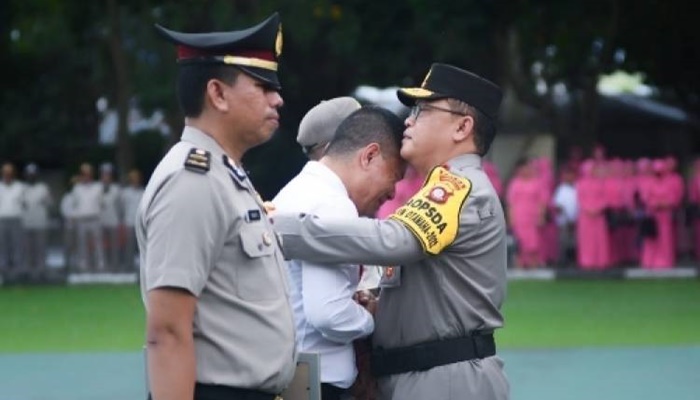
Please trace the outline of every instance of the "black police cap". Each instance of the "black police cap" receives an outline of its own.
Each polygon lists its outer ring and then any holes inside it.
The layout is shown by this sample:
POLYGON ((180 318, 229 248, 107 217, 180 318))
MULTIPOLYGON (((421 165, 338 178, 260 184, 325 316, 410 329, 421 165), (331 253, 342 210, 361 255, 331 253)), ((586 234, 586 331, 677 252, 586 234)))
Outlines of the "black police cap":
POLYGON ((177 59, 178 64, 220 64, 236 66, 251 76, 279 90, 281 86, 277 74, 278 62, 282 49, 282 30, 279 13, 274 13, 264 21, 252 27, 241 30, 222 32, 194 33, 184 33, 167 29, 160 25, 155 25, 156 29, 163 37, 177 45, 178 54, 177 59))
POLYGON ((435 63, 427 74, 420 87, 408 88, 402 88, 397 91, 397 96, 402 103, 410 107, 414 105, 417 100, 436 100, 446 98, 453 98, 464 102, 476 108, 494 121, 497 116, 502 97, 502 91, 497 85, 471 72, 447 64, 435 63))

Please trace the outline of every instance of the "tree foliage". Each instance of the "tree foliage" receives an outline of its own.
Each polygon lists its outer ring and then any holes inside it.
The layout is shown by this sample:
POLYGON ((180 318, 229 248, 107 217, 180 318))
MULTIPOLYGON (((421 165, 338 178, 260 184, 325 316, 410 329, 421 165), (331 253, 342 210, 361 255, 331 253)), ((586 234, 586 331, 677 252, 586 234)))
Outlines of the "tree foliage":
POLYGON ((359 84, 382 86, 419 84, 432 62, 453 63, 492 79, 541 112, 559 134, 595 141, 597 106, 595 83, 599 75, 619 68, 646 73, 649 83, 659 86, 663 97, 697 113, 699 101, 698 46, 700 36, 693 20, 699 8, 695 3, 653 0, 614 0, 599 2, 544 0, 472 0, 432 2, 427 0, 383 1, 298 0, 290 3, 268 0, 184 0, 176 2, 104 0, 89 2, 70 0, 8 0, 0 3, 0 60, 6 67, 0 95, 0 117, 3 121, 0 137, 0 157, 21 163, 35 161, 54 167, 73 165, 77 159, 98 162, 103 153, 95 152, 99 118, 94 103, 102 96, 120 110, 122 138, 115 154, 122 170, 142 161, 133 150, 134 141, 126 138, 126 109, 134 102, 147 113, 162 108, 177 140, 183 121, 174 99, 175 50, 153 33, 154 22, 182 31, 228 30, 258 22, 277 9, 282 14, 284 39, 281 73, 285 103, 280 131, 272 142, 249 153, 245 160, 263 194, 271 195, 298 170, 304 160, 294 140, 298 123, 305 111, 323 99, 350 93, 359 84), (573 114, 558 115, 555 100, 557 83, 567 88, 574 102, 573 114))

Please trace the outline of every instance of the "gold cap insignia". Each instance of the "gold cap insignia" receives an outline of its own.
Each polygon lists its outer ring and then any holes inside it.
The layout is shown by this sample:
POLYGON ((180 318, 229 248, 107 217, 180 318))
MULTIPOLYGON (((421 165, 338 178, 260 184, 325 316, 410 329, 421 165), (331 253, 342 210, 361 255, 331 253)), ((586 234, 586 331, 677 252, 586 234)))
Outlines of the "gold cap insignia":
POLYGON ((282 52, 283 43, 282 28, 282 24, 280 23, 277 34, 276 38, 275 47, 276 57, 280 56, 282 52))
POLYGON ((432 72, 432 68, 425 77, 421 85, 421 86, 423 89, 426 85, 432 72))

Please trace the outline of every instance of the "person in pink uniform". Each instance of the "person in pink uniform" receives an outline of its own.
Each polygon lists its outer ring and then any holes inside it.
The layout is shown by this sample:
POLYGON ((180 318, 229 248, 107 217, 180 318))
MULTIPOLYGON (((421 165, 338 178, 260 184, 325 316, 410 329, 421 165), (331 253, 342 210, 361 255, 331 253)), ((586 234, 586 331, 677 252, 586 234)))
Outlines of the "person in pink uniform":
POLYGON ((550 158, 545 157, 540 157, 534 160, 538 181, 539 179, 543 193, 548 202, 544 211, 544 219, 542 227, 540 229, 540 243, 541 259, 545 265, 551 265, 556 264, 559 254, 558 230, 555 219, 556 213, 556 208, 551 202, 556 184, 556 179, 550 158))
POLYGON ((592 158, 594 162, 598 164, 607 162, 607 152, 605 147, 601 144, 596 144, 593 149, 592 152, 592 158))
POLYGON ((648 229, 645 226, 645 218, 651 218, 654 228, 654 232, 656 232, 656 224, 648 205, 649 197, 651 189, 656 183, 652 167, 652 160, 648 158, 640 158, 636 164, 637 173, 636 177, 635 204, 635 216, 637 221, 638 235, 639 261, 641 266, 647 265, 651 265, 651 261, 656 238, 655 234, 647 234, 648 229))
POLYGON ((669 196, 671 197, 672 217, 673 224, 672 233, 672 243, 674 252, 673 256, 674 266, 678 253, 684 250, 684 245, 687 241, 687 238, 682 221, 682 214, 681 210, 685 193, 685 183, 683 178, 678 171, 678 162, 675 157, 669 156, 664 159, 665 163, 665 167, 664 178, 667 182, 670 191, 669 196))
POLYGON ((577 227, 577 252, 579 266, 586 270, 598 270, 607 268, 610 262, 609 249, 609 237, 605 214, 605 209, 607 205, 604 177, 604 165, 593 160, 587 160, 582 164, 580 176, 576 184, 576 188, 579 207, 579 213, 577 227))
POLYGON ((484 171, 492 184, 499 198, 502 198, 503 194, 503 186, 501 178, 497 168, 495 164, 487 160, 483 160, 482 164, 484 171))
POLYGON ((642 267, 648 269, 662 269, 671 268, 675 263, 675 246, 673 240, 673 203, 676 195, 673 190, 671 181, 666 177, 667 165, 664 159, 657 159, 652 162, 653 177, 648 183, 645 200, 647 211, 653 218, 656 224, 656 237, 645 238, 642 245, 642 267))
POLYGON ((540 229, 544 221, 544 212, 549 199, 542 189, 541 181, 537 177, 534 163, 522 160, 518 163, 516 174, 508 186, 506 194, 506 203, 508 211, 508 220, 517 244, 517 266, 527 269, 542 266, 540 242, 540 229))
POLYGON ((700 262, 700 159, 695 161, 688 185, 689 215, 688 217, 692 231, 692 246, 694 250, 694 254, 697 262, 700 262))
POLYGON ((581 166, 584 161, 583 149, 579 146, 572 146, 569 150, 568 157, 564 163, 562 170, 565 169, 576 171, 576 175, 581 170, 581 166))
POLYGON ((618 265, 622 262, 624 254, 624 235, 623 224, 626 213, 625 204, 626 187, 623 183, 623 171, 624 165, 621 159, 611 159, 607 164, 607 175, 604 179, 605 190, 607 205, 607 218, 609 235, 610 261, 611 265, 618 265))
POLYGON ((634 160, 623 160, 622 167, 621 178, 619 182, 622 187, 622 204, 624 211, 624 218, 621 230, 621 246, 620 253, 622 264, 630 264, 637 263, 639 258, 639 252, 637 242, 637 236, 638 228, 634 220, 635 204, 635 194, 637 187, 637 180, 634 160))

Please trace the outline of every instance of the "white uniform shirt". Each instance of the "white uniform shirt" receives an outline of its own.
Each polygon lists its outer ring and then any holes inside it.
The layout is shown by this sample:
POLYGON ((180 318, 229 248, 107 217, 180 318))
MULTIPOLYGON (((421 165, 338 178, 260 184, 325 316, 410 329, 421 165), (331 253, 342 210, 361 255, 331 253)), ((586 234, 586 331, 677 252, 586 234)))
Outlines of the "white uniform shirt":
MULTIPOLYGON (((321 381, 345 388, 351 386, 357 375, 354 351, 352 341, 370 335, 374 328, 373 318, 364 308, 351 299, 358 286, 360 270, 359 265, 321 265, 292 259, 288 264, 291 284, 291 301, 295 316, 297 337, 297 351, 319 353, 321 358, 321 381)), ((279 192, 273 201, 279 212, 307 212, 323 218, 338 217, 357 217, 358 213, 339 177, 323 164, 312 161, 307 163, 303 170, 279 192)))
POLYGON ((76 218, 99 217, 101 212, 103 197, 103 188, 101 183, 97 182, 91 182, 87 183, 78 183, 73 187, 72 197, 75 202, 74 209, 74 217, 76 218))
POLYGON ((127 186, 121 191, 120 200, 121 206, 123 210, 123 222, 125 226, 131 227, 135 226, 136 214, 139 203, 144 193, 144 188, 140 187, 127 186))
POLYGON ((558 226, 562 226, 568 223, 572 223, 576 222, 578 213, 578 204, 576 190, 574 185, 562 182, 557 187, 553 196, 553 204, 562 210, 562 212, 556 216, 556 222, 558 226))
POLYGON ((105 227, 115 228, 119 226, 120 220, 120 196, 121 190, 118 184, 112 183, 106 186, 106 190, 104 183, 98 183, 102 190, 102 208, 100 216, 101 224, 105 227))
POLYGON ((32 184, 27 184, 25 192, 25 210, 23 214, 23 223, 26 228, 37 229, 44 229, 48 228, 48 208, 52 205, 53 201, 47 185, 42 182, 37 182, 32 184))
POLYGON ((75 199, 75 195, 71 190, 62 196, 60 203, 59 208, 61 215, 64 219, 70 219, 75 218, 75 214, 76 210, 77 202, 75 199))
POLYGON ((23 210, 24 195, 25 185, 19 181, 14 181, 8 184, 3 181, 0 184, 0 218, 18 218, 22 216, 23 210))

